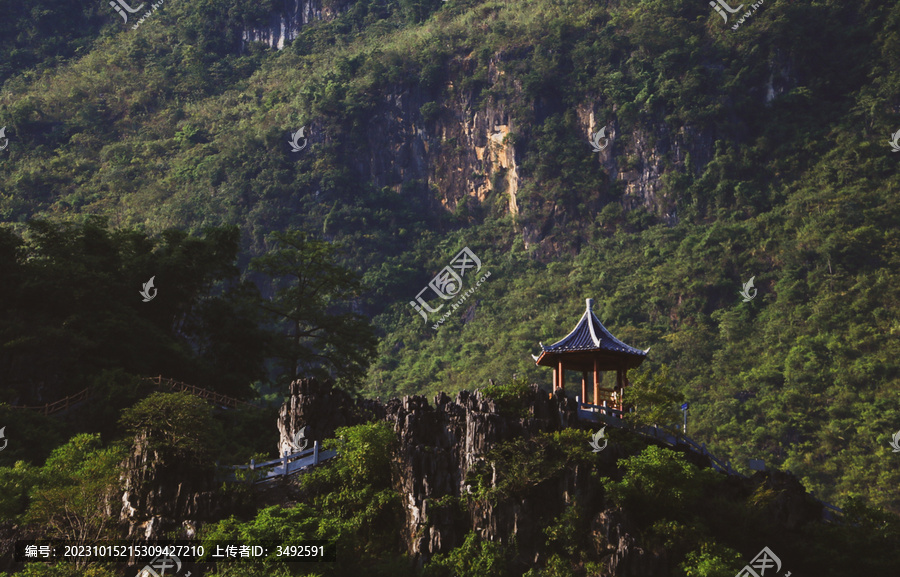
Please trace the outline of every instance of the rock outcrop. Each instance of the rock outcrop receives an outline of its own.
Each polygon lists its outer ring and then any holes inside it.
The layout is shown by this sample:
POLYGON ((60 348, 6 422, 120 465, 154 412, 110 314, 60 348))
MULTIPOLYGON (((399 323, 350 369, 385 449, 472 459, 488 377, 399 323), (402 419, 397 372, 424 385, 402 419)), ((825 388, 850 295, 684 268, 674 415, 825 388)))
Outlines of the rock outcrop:
POLYGON ((215 500, 215 469, 201 467, 165 450, 154 448, 145 434, 135 438, 131 453, 124 463, 120 483, 123 490, 120 520, 127 525, 128 538, 158 539, 176 529, 182 530, 185 537, 192 537, 197 524, 213 518, 217 510, 225 504, 215 500))
MULTIPOLYGON (((332 436, 336 428, 378 419, 391 423, 399 441, 393 483, 400 496, 406 519, 403 536, 409 555, 420 562, 461 545, 467 533, 474 531, 484 540, 507 543, 514 537, 520 553, 522 572, 547 556, 545 526, 574 506, 587 515, 585 530, 590 532, 596 558, 603 560, 611 577, 661 577, 669 575, 667 552, 648 549, 641 544, 639 532, 626 511, 607 507, 593 466, 572 464, 520 492, 495 499, 465 499, 475 478, 494 488, 507 473, 485 456, 502 442, 540 440, 539 434, 580 426, 574 401, 558 391, 552 396, 533 385, 520 413, 501 406, 479 392, 460 392, 454 399, 441 392, 430 405, 423 396, 410 396, 385 402, 356 399, 329 384, 311 378, 292 383, 291 396, 279 412, 280 449, 289 446, 290 436, 306 425, 309 439, 322 440, 332 436)), ((820 518, 821 509, 807 496, 801 484, 788 473, 760 473, 749 479, 731 476, 720 490, 743 500, 763 486, 772 497, 768 511, 780 524, 791 528, 820 518)), ((599 457, 603 475, 618 478, 616 463, 622 449, 612 446, 599 457)), ((688 459, 701 466, 709 466, 709 458, 693 453, 688 459)), ((536 460, 545 457, 535 452, 536 460)))
POLYGON ((284 48, 285 44, 296 38, 303 27, 315 21, 332 19, 339 13, 347 9, 350 3, 345 1, 325 2, 321 0, 282 0, 279 7, 269 15, 268 20, 265 24, 246 28, 242 33, 242 42, 262 42, 271 48, 280 49, 284 48))
POLYGON ((352 401, 346 393, 334 389, 331 384, 310 379, 292 383, 290 398, 281 409, 278 424, 280 433, 279 450, 289 445, 291 436, 303 426, 307 427, 307 438, 319 440, 329 437, 336 427, 360 423, 375 418, 391 422, 399 441, 395 486, 401 495, 406 518, 404 534, 408 552, 421 560, 459 545, 468 531, 475 529, 483 539, 505 542, 514 534, 520 543, 543 542, 542 526, 535 520, 555 517, 562 512, 571 495, 584 489, 592 482, 586 471, 576 471, 560 480, 558 486, 541 487, 542 494, 528 500, 473 504, 464 520, 438 502, 446 497, 459 498, 470 489, 466 484, 467 475, 476 466, 485 466, 483 456, 495 445, 516 439, 528 439, 541 432, 554 432, 576 423, 576 404, 560 392, 551 396, 534 385, 525 403, 527 413, 525 417, 502 414, 497 404, 480 393, 460 392, 454 400, 441 392, 431 405, 423 396, 409 396, 382 404, 376 401, 352 401))

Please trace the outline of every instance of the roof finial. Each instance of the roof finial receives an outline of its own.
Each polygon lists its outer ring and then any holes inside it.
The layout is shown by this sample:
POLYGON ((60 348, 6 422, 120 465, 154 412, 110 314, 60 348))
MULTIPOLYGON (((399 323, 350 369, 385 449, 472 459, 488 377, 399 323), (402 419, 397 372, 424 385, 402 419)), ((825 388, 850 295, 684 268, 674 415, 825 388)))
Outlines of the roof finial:
POLYGON ((591 298, 587 298, 586 301, 586 306, 588 311, 591 311, 593 306, 593 299, 591 298))

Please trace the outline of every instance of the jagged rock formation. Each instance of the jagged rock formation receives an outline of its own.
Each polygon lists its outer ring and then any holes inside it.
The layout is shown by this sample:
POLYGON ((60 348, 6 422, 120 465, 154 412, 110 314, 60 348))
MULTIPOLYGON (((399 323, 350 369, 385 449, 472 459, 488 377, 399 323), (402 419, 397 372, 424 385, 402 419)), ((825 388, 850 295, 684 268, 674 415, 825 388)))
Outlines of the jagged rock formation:
POLYGON ((598 545, 605 543, 609 545, 604 549, 598 547, 596 551, 599 555, 607 554, 609 561, 609 575, 636 577, 668 576, 667 560, 665 552, 650 552, 638 546, 630 528, 632 524, 627 518, 626 513, 618 509, 603 510, 595 516, 591 524, 591 530, 595 537, 594 543, 598 545))
POLYGON ((214 469, 201 467, 186 460, 182 456, 153 447, 146 435, 140 435, 135 438, 131 453, 124 463, 120 483, 123 490, 120 519, 126 524, 129 538, 158 538, 175 529, 182 529, 186 537, 191 537, 198 523, 212 518, 217 510, 226 504, 215 501, 214 469))
POLYGON ((301 379, 291 383, 289 400, 281 407, 277 424, 280 436, 278 446, 279 455, 295 452, 291 443, 293 436, 306 426, 305 436, 311 448, 313 442, 333 437, 336 428, 359 424, 384 416, 384 409, 378 400, 353 399, 348 393, 329 384, 321 384, 315 379, 301 379))
MULTIPOLYGON (((514 535, 520 551, 533 551, 534 559, 520 559, 524 569, 541 561, 546 537, 543 531, 546 520, 559 517, 574 500, 583 511, 591 511, 590 528, 597 557, 606 559, 610 576, 659 577, 668 575, 666 552, 642 548, 637 531, 626 511, 605 508, 596 477, 587 466, 575 465, 513 497, 493 501, 489 499, 467 500, 467 509, 463 515, 445 500, 462 497, 469 492, 470 473, 487 479, 493 487, 503 473, 483 457, 498 444, 518 439, 529 439, 542 432, 551 432, 578 425, 576 404, 560 392, 550 396, 534 385, 526 401, 527 417, 502 412, 497 403, 479 393, 461 392, 453 399, 441 392, 430 405, 423 396, 410 396, 385 402, 353 399, 350 395, 316 379, 305 379, 291 384, 291 396, 280 411, 278 426, 281 436, 278 449, 287 447, 292 434, 304 426, 309 427, 307 438, 321 440, 331 436, 336 428, 379 418, 391 423, 399 441, 393 483, 400 495, 406 518, 403 534, 408 553, 422 563, 433 555, 459 546, 468 532, 474 530, 482 539, 507 543, 514 535)), ((730 476, 725 491, 746 498, 762 485, 777 497, 768 505, 767 515, 789 528, 821 518, 821 508, 809 499, 800 483, 789 473, 758 473, 748 480, 730 476)), ((613 447, 601 455, 602 467, 615 478, 618 450, 613 447)), ((690 453, 688 459, 701 466, 709 466, 709 458, 690 453)))
MULTIPOLYGON (((496 404, 477 393, 460 392, 454 402, 445 394, 438 395, 432 408, 422 396, 404 397, 403 401, 395 399, 387 404, 385 418, 393 423, 400 442, 398 454, 399 473, 395 483, 402 496, 407 521, 405 537, 410 554, 429 556, 459 544, 468 528, 455 525, 445 511, 440 519, 430 519, 429 505, 437 499, 447 496, 458 497, 466 492, 465 481, 467 473, 490 448, 501 442, 532 435, 543 430, 557 430, 562 427, 556 399, 549 399, 534 386, 532 418, 512 420, 501 415, 496 404)), ((476 513, 476 518, 482 518, 486 524, 480 530, 484 538, 500 540, 516 532, 507 532, 504 519, 509 519, 515 526, 517 515, 493 515, 486 511, 476 513)))
POLYGON ((317 439, 325 438, 338 426, 358 423, 373 417, 392 423, 399 440, 395 486, 401 495, 406 517, 404 536, 409 553, 422 561, 434 554, 447 551, 459 545, 467 532, 474 529, 485 539, 505 542, 515 534, 520 544, 543 541, 542 527, 534 520, 560 514, 571 496, 587 488, 592 481, 586 471, 577 469, 559 481, 559 486, 540 488, 545 494, 515 502, 473 504, 466 519, 460 519, 448 508, 435 503, 443 497, 459 497, 467 492, 466 477, 473 468, 485 465, 482 456, 499 443, 520 438, 528 438, 540 432, 556 431, 576 422, 576 403, 559 392, 551 397, 533 384, 526 418, 512 417, 501 413, 496 403, 479 393, 460 392, 454 400, 443 393, 434 398, 433 407, 421 395, 392 400, 383 405, 375 401, 352 402, 350 396, 333 388, 331 384, 310 379, 292 383, 290 400, 282 408, 277 425, 281 434, 279 448, 288 445, 291 434, 307 425, 317 439))

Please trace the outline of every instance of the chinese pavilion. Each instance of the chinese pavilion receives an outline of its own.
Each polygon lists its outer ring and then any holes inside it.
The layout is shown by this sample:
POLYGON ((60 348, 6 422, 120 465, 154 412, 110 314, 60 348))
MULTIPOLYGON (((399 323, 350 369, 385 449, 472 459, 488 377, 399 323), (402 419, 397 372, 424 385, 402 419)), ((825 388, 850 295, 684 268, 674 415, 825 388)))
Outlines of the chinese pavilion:
POLYGON ((564 388, 566 370, 582 372, 582 384, 581 403, 587 403, 588 378, 592 373, 593 391, 593 405, 599 405, 605 401, 618 410, 622 410, 622 392, 624 387, 629 385, 627 371, 640 365, 647 356, 649 349, 641 350, 630 346, 615 338, 602 324, 592 310, 593 299, 586 299, 586 310, 575 328, 565 337, 554 345, 546 346, 540 343, 543 352, 538 356, 532 355, 537 365, 553 367, 553 389, 564 388), (601 387, 601 371, 616 371, 616 387, 601 387))

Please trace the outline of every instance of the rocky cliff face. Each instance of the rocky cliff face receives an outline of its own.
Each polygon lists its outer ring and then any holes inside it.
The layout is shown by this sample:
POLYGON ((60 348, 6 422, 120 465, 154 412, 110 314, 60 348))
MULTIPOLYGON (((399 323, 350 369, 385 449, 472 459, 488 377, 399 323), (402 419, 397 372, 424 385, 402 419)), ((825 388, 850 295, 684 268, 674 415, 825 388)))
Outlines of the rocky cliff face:
POLYGON ((164 450, 154 449, 147 435, 136 437, 131 453, 124 464, 120 482, 123 490, 120 520, 127 526, 128 538, 160 538, 172 530, 181 529, 186 537, 192 537, 198 523, 212 518, 216 510, 226 504, 214 501, 215 491, 214 470, 200 467, 164 450))
MULTIPOLYGON (((546 553, 544 529, 548 520, 558 518, 573 503, 589 514, 591 538, 597 558, 604 559, 610 576, 668 577, 666 551, 648 549, 641 545, 639 534, 626 511, 605 507, 596 474, 591 467, 574 465, 519 494, 499 499, 458 499, 472 491, 473 478, 480 477, 494 487, 505 472, 485 456, 493 448, 507 441, 537 439, 539 434, 579 425, 575 403, 560 393, 549 395, 534 385, 525 403, 527 416, 511 416, 479 392, 461 392, 453 399, 441 392, 430 405, 423 396, 409 396, 384 403, 368 400, 355 400, 345 392, 334 389, 331 384, 309 379, 292 383, 290 398, 281 409, 278 422, 280 449, 288 445, 292 434, 307 425, 309 439, 322 440, 333 435, 335 428, 377 419, 391 423, 399 441, 393 483, 401 497, 406 519, 403 535, 409 554, 420 563, 435 554, 445 552, 461 544, 466 534, 474 530, 484 540, 507 543, 514 537, 520 551, 530 551, 528 558, 519 559, 523 566, 539 563, 546 553), (463 514, 450 503, 454 500, 467 503, 463 514)), ((767 505, 767 515, 789 529, 820 518, 821 508, 811 503, 799 481, 786 473, 757 473, 751 480, 730 477, 725 491, 747 497, 761 486, 777 497, 767 505)), ((600 455, 602 474, 616 478, 619 449, 614 446, 600 455)), ((691 453, 688 458, 700 466, 709 466, 708 458, 691 453)))
MULTIPOLYGON (((445 498, 458 498, 472 490, 466 481, 470 471, 487 471, 492 483, 496 482, 498 473, 483 457, 492 448, 506 441, 531 438, 538 433, 556 431, 577 423, 575 402, 560 393, 552 396, 533 386, 527 405, 527 418, 513 417, 501 413, 496 403, 478 393, 460 392, 454 400, 442 392, 431 405, 422 396, 410 396, 381 403, 370 401, 354 403, 347 394, 336 390, 329 384, 308 379, 292 384, 290 400, 282 407, 278 423, 280 434, 279 449, 289 443, 290 436, 305 425, 318 441, 332 434, 335 427, 362 422, 367 416, 386 420, 392 424, 399 441, 394 485, 401 495, 406 517, 404 536, 409 554, 423 561, 435 553, 445 552, 461 544, 465 535, 473 529, 484 539, 506 543, 514 535, 521 548, 539 551, 546 539, 541 521, 559 516, 576 494, 596 494, 595 479, 586 468, 575 467, 561 477, 535 488, 534 494, 494 503, 488 500, 472 502, 463 519, 444 503, 445 498)), ((621 540, 622 563, 636 563, 645 556, 652 557, 633 545, 620 523, 606 533, 616 530, 612 552, 618 551, 621 540)), ((588 506, 599 506, 595 503, 583 503, 588 506)))
POLYGON ((572 408, 566 400, 549 399, 535 387, 530 418, 511 419, 500 414, 495 403, 476 393, 460 392, 454 401, 442 393, 435 398, 433 407, 421 396, 406 397, 401 400, 394 399, 386 405, 385 419, 392 422, 400 440, 398 477, 395 484, 402 495, 407 520, 405 537, 410 554, 429 556, 460 544, 466 532, 474 527, 487 539, 502 541, 517 532, 513 529, 522 523, 523 508, 470 511, 470 523, 456 524, 447 511, 431 511, 432 505, 443 497, 458 497, 467 492, 466 476, 487 451, 502 442, 533 435, 538 432, 558 430, 572 408))
MULTIPOLYGON (((463 77, 470 76, 479 65, 473 57, 462 57, 444 65, 440 73, 446 77, 435 85, 401 84, 385 88, 367 121, 365 140, 354 145, 353 169, 360 181, 400 191, 406 185, 414 184, 429 199, 438 190, 442 207, 454 212, 461 202, 486 203, 487 209, 527 215, 517 222, 526 245, 545 244, 539 254, 545 257, 555 252, 551 235, 556 226, 566 224, 567 216, 561 206, 523 206, 519 190, 533 178, 520 168, 533 138, 531 123, 568 112, 561 102, 528 101, 517 81, 504 74, 502 60, 515 57, 500 52, 491 58, 482 92, 461 93, 453 89, 463 77), (525 103, 530 119, 516 118, 508 102, 525 103), (491 91, 509 95, 501 99, 481 95, 491 91)), ((577 120, 575 139, 582 139, 585 158, 595 154, 607 175, 609 186, 617 182, 625 194, 613 196, 602 183, 596 191, 577 191, 589 211, 599 211, 609 202, 619 202, 625 211, 642 207, 671 226, 677 225, 676 199, 667 193, 662 176, 672 172, 700 174, 714 156, 714 142, 721 137, 714 127, 690 124, 674 125, 662 117, 635 127, 621 127, 615 113, 601 116, 595 112, 606 107, 601 96, 588 94, 574 109, 577 120), (610 144, 599 152, 592 152, 590 138, 604 127, 610 144)), ((267 25, 244 30, 244 41, 258 41, 278 50, 297 37, 301 28, 317 20, 331 20, 351 5, 351 0, 284 0, 279 9, 271 14, 267 25)), ((765 105, 797 83, 787 56, 779 54, 769 63, 770 77, 748 94, 765 105)))
POLYGON ((318 20, 331 20, 340 12, 346 9, 350 2, 345 1, 325 2, 321 0, 281 0, 279 8, 269 15, 268 23, 262 26, 245 29, 242 35, 243 42, 262 42, 271 48, 282 49, 286 43, 295 39, 302 27, 318 20))

